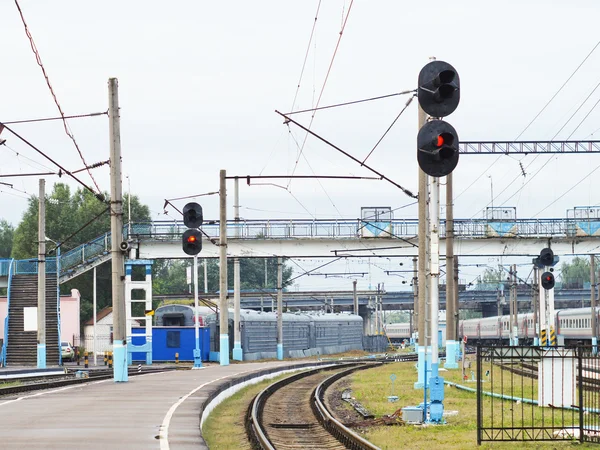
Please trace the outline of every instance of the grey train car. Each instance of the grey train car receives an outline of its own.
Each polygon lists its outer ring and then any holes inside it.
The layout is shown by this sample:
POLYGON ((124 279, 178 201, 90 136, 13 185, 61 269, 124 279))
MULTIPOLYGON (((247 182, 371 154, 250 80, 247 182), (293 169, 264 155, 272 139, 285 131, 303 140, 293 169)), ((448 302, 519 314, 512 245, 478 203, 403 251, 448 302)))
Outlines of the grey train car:
MULTIPOLYGON (((284 357, 289 358, 329 354, 343 352, 351 350, 362 350, 363 322, 360 316, 345 314, 325 314, 283 313, 283 345, 284 357)), ((241 341, 244 360, 253 360, 277 357, 277 314, 270 312, 258 312, 250 310, 242 310, 240 316, 241 341)), ((219 337, 218 323, 215 315, 209 315, 206 322, 210 328, 211 342, 211 351, 218 351, 219 337)), ((233 349, 234 341, 233 323, 234 315, 233 310, 229 310, 229 334, 230 350, 233 349)))
MULTIPOLYGON (((191 306, 179 304, 168 304, 156 308, 154 319, 154 326, 173 326, 177 327, 194 326, 195 324, 194 308, 191 306)), ((205 326, 206 316, 213 313, 211 308, 203 306, 198 306, 199 326, 205 326)))

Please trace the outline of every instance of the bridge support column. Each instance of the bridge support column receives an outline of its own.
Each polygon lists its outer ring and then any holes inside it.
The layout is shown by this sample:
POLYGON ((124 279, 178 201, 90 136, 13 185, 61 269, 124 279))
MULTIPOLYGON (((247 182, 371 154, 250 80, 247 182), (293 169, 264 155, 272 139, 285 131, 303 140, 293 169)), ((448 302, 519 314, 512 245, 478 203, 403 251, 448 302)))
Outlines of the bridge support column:
POLYGON ((125 260, 125 296, 126 322, 127 358, 128 364, 132 364, 133 357, 133 353, 145 353, 145 361, 147 365, 152 365, 152 318, 154 314, 152 306, 152 268, 153 260, 125 260), (134 321, 145 321, 144 334, 133 334, 132 330, 134 321), (133 280, 133 266, 143 266, 144 270, 144 278, 141 280, 133 280), (145 335, 145 343, 134 345, 133 340, 134 335, 138 339, 145 335), (141 295, 133 295, 134 291, 140 291, 144 293, 143 298, 133 298, 141 295))

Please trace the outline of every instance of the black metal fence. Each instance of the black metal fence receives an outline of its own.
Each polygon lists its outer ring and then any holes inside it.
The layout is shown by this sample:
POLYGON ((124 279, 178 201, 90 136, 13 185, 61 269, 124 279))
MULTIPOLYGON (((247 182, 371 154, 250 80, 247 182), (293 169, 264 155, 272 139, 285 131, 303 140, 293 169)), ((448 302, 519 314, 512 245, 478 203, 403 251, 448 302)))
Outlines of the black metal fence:
POLYGON ((591 347, 477 347, 477 433, 478 445, 485 441, 572 441, 600 443, 600 355, 591 347))

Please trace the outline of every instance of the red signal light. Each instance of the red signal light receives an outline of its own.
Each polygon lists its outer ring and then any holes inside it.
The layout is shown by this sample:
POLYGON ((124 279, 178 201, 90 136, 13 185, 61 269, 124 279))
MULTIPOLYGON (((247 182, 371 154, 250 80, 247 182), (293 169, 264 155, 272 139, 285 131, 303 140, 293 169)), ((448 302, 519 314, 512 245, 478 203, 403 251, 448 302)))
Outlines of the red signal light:
POLYGON ((193 243, 197 241, 196 236, 192 235, 190 236, 188 236, 187 241, 189 243, 193 243))
POLYGON ((442 135, 438 135, 436 139, 435 144, 438 147, 442 147, 444 144, 444 137, 442 135))

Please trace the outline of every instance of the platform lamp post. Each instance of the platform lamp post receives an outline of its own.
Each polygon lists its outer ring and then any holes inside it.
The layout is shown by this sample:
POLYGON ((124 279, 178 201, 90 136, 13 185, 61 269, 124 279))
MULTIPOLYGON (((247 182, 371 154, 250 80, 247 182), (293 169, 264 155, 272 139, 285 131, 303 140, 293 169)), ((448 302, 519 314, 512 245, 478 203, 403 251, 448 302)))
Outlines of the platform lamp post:
POLYGON ((193 256, 194 288, 195 314, 194 312, 195 324, 195 332, 194 369, 198 369, 203 368, 199 341, 198 288, 198 255, 202 248, 201 232, 198 229, 203 222, 203 216, 202 207, 198 204, 193 202, 185 205, 183 209, 183 219, 184 223, 189 229, 184 232, 182 238, 182 247, 184 252, 189 255, 193 256))

